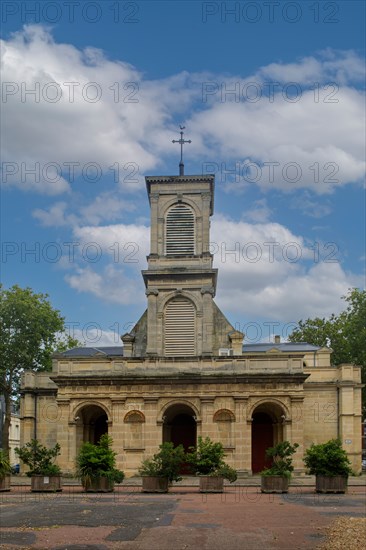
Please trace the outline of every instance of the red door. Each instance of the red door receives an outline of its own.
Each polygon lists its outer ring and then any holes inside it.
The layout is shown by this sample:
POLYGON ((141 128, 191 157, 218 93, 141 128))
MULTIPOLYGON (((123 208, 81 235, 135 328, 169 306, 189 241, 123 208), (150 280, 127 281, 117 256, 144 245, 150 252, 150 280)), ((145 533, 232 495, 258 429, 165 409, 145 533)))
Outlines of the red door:
MULTIPOLYGON (((182 444, 185 450, 188 451, 189 447, 196 445, 196 424, 192 416, 185 414, 178 414, 173 418, 171 428, 171 442, 176 446, 182 444)), ((191 472, 189 464, 183 464, 180 474, 188 474, 191 472)))
POLYGON ((265 413, 256 413, 253 415, 252 430, 252 472, 255 473, 261 472, 265 468, 270 467, 272 463, 271 459, 266 457, 266 449, 273 446, 273 430, 272 419, 265 413))

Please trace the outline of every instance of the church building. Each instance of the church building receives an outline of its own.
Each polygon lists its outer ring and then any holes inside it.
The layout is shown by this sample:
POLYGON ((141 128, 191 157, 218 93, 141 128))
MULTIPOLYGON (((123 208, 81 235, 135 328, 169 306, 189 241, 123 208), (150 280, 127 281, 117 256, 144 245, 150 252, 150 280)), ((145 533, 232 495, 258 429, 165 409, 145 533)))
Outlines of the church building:
POLYGON ((210 217, 214 214, 214 175, 185 175, 182 163, 179 176, 146 176, 146 187, 151 210, 151 237, 147 268, 142 274, 147 300, 146 310, 130 332, 122 335, 123 346, 75 348, 54 356, 52 373, 24 372, 21 396, 22 445, 34 437, 46 445, 61 444, 61 453, 58 462, 64 472, 74 472, 76 455, 83 441, 97 442, 103 433, 108 432, 112 437, 119 467, 129 476, 136 474, 142 460, 157 451, 159 444, 168 441, 188 447, 195 444, 199 435, 223 442, 227 462, 238 470, 239 478, 260 472, 265 465, 265 449, 282 440, 300 444, 294 459, 295 473, 304 472, 303 452, 312 443, 318 443, 340 437, 356 472, 361 472, 361 376, 359 367, 347 364, 336 366, 331 365, 331 350, 303 343, 282 343, 277 336, 274 343, 246 344, 244 335, 233 327, 215 302, 218 272, 213 266, 213 257, 210 251, 210 217))

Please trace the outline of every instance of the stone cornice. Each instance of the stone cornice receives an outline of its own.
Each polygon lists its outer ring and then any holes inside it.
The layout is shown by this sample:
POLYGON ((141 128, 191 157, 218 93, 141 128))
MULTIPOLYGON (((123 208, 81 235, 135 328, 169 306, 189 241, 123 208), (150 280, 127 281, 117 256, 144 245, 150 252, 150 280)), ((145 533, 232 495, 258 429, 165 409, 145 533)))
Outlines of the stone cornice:
POLYGON ((296 374, 287 373, 269 374, 254 373, 250 374, 245 373, 241 374, 214 374, 205 375, 188 373, 186 374, 148 376, 150 375, 111 376, 89 375, 79 376, 75 375, 69 376, 56 376, 51 378, 59 387, 74 386, 76 385, 87 386, 119 385, 123 392, 123 386, 140 385, 146 385, 146 384, 163 386, 167 384, 172 385, 189 385, 194 384, 195 386, 211 384, 259 384, 275 384, 298 385, 303 384, 308 375, 298 373, 296 374))

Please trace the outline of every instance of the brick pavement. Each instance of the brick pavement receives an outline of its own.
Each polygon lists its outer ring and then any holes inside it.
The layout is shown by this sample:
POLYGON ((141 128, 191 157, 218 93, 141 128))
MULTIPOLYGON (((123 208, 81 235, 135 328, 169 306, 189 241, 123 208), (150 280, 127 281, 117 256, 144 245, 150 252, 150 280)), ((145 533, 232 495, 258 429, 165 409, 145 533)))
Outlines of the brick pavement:
POLYGON ((2 493, 0 497, 1 525, 2 529, 0 549, 4 549, 101 550, 115 549, 128 550, 230 550, 305 549, 316 548, 324 539, 326 529, 335 517, 344 516, 361 517, 365 515, 365 485, 351 486, 347 495, 316 495, 311 487, 292 487, 287 495, 264 495, 254 486, 228 486, 222 495, 200 495, 195 487, 174 486, 168 495, 153 495, 141 494, 139 486, 119 486, 114 494, 84 494, 79 486, 66 486, 61 494, 34 494, 25 486, 14 487, 10 493, 2 493))

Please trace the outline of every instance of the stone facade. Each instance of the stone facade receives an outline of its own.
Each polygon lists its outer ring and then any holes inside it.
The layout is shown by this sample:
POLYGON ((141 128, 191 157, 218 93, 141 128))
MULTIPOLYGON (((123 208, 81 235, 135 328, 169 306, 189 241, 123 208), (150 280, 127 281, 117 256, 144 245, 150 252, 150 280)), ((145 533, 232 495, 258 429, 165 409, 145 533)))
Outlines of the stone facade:
POLYGON ((264 449, 284 439, 300 444, 294 460, 295 471, 304 472, 302 459, 304 450, 308 445, 340 436, 357 473, 361 470, 361 391, 360 368, 352 365, 330 366, 331 350, 308 345, 276 342, 272 344, 243 345, 243 334, 235 330, 214 302, 217 274, 209 248, 209 219, 213 212, 214 176, 147 177, 146 181, 151 210, 151 243, 147 269, 142 272, 147 298, 147 309, 131 332, 122 336, 123 347, 103 348, 78 348, 55 356, 52 374, 25 372, 23 376, 21 406, 22 444, 36 435, 46 445, 60 442, 62 453, 58 462, 66 473, 74 470, 76 453, 84 440, 95 441, 106 431, 112 436, 119 466, 129 475, 135 474, 143 458, 152 455, 163 440, 192 446, 199 435, 222 441, 230 464, 243 476, 260 471, 265 466, 264 449))

